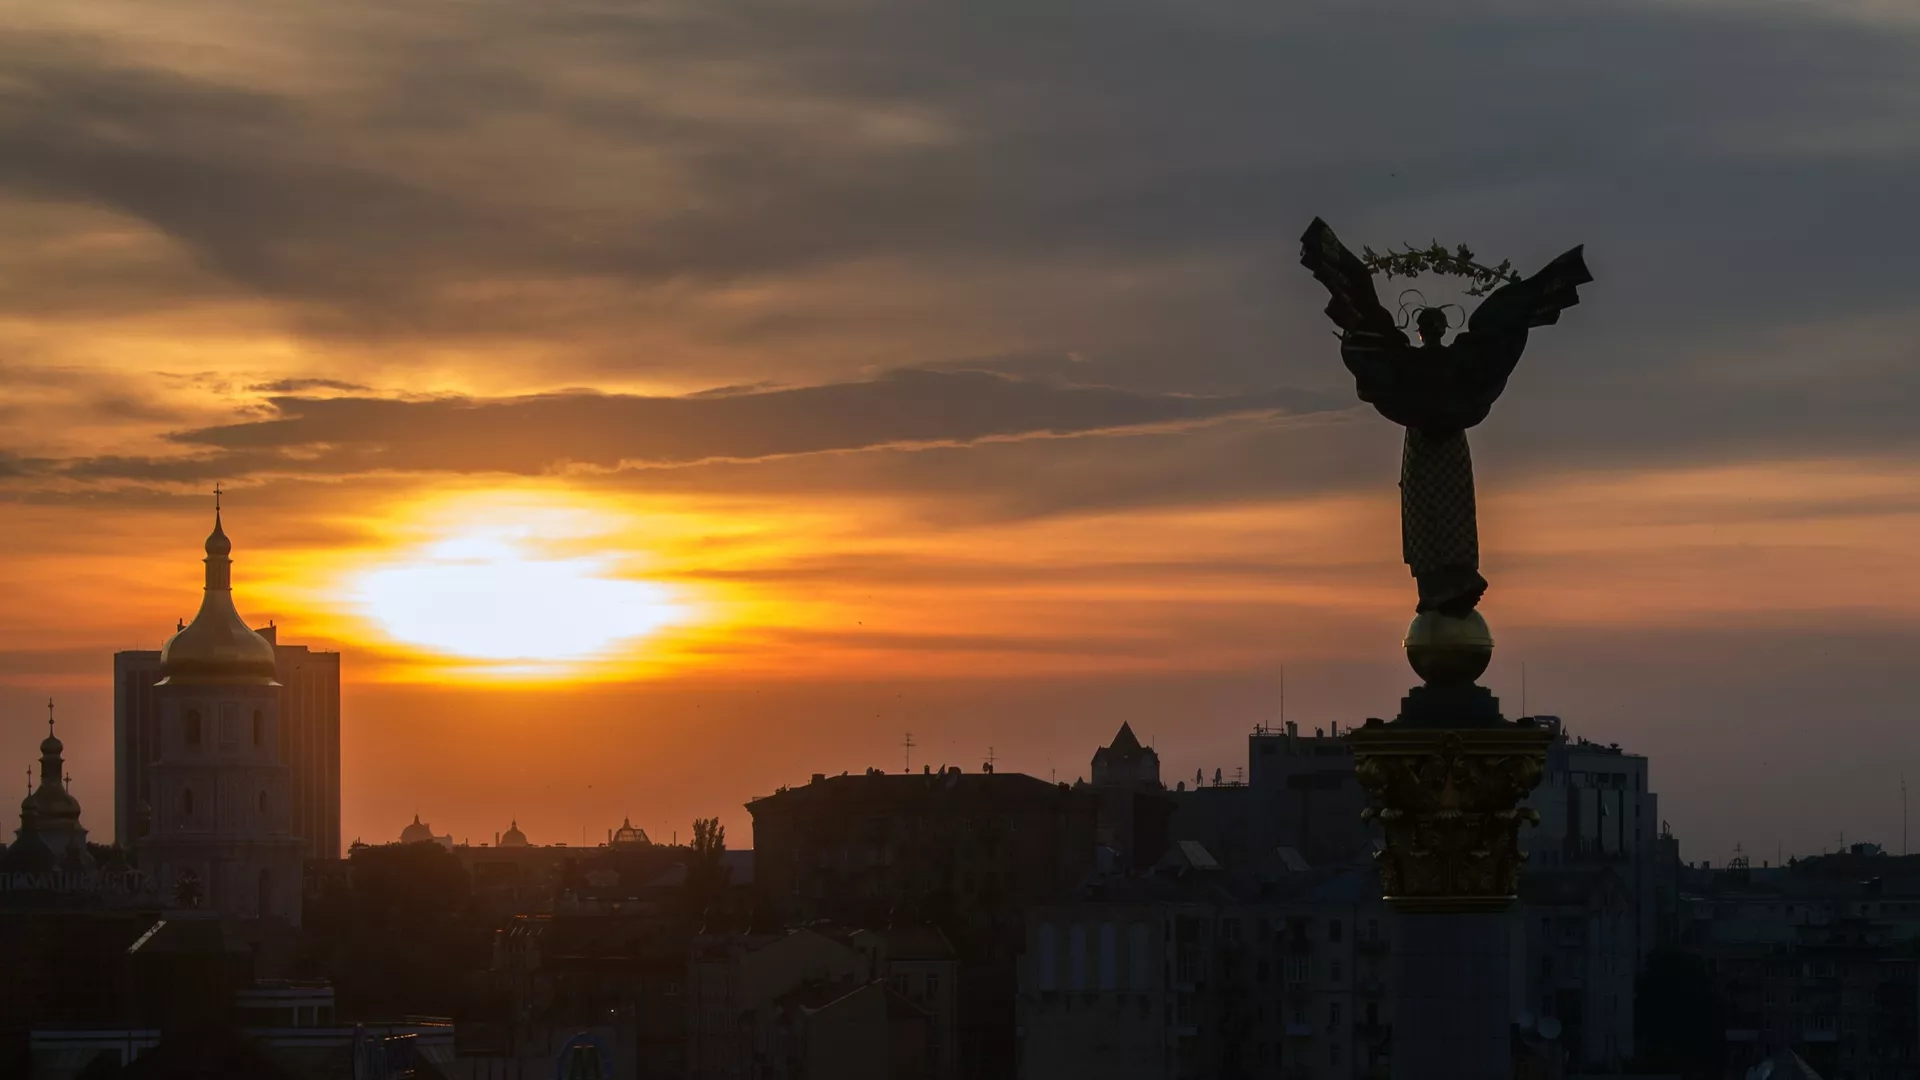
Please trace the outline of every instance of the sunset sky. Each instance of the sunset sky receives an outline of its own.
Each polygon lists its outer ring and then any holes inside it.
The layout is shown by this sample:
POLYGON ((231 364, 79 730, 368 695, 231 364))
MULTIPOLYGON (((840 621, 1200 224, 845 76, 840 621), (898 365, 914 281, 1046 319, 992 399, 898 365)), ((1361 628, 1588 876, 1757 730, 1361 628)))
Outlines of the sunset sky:
POLYGON ((623 817, 668 836, 713 813, 747 846, 746 800, 814 773, 899 766, 910 729, 915 760, 1075 778, 1123 719, 1158 744, 1168 781, 1245 763, 1245 733, 1280 713, 1310 728, 1391 715, 1413 678, 1398 647, 1415 596, 1397 547, 1398 430, 1357 404, 1297 237, 1320 214, 1356 249, 1439 239, 1530 271, 1579 242, 1596 279, 1558 326, 1542 330, 1474 443, 1496 659, 1486 681, 1517 716, 1524 662, 1528 709, 1651 756, 1655 789, 1689 859, 1818 851, 1845 839, 1901 844, 1901 778, 1920 784, 1920 307, 1920 5, 1890 0, 1596 3, 1144 0, 540 0, 0 4, 0 764, 20 783, 54 696, 87 825, 110 837, 111 652, 157 645, 196 606, 214 483, 223 483, 240 611, 289 640, 345 653, 344 835, 386 841, 413 815, 477 843, 516 819, 536 842, 599 839, 623 817))

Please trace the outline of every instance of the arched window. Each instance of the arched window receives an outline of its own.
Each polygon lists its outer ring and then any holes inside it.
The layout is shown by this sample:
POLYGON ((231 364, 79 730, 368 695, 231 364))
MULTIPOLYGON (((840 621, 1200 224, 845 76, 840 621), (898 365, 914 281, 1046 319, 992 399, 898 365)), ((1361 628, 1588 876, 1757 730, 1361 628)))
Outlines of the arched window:
POLYGON ((259 812, 264 815, 268 809, 268 794, 263 790, 258 797, 258 804, 259 812))
POLYGON ((197 710, 189 709, 186 713, 184 719, 184 737, 187 745, 198 746, 201 742, 201 716, 197 710))
POLYGON ((189 816, 193 814, 194 801, 192 789, 188 788, 182 791, 182 800, 181 802, 183 814, 189 816))
POLYGON ((259 710, 255 710, 252 715, 252 724, 253 744, 258 747, 263 740, 264 722, 263 713, 259 710))

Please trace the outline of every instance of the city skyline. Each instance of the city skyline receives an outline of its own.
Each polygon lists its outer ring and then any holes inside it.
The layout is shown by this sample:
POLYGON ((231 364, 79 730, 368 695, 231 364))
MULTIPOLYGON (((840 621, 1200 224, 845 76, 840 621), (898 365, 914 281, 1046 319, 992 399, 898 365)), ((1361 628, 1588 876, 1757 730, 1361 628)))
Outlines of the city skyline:
POLYGON ((113 3, 25 13, 1 43, 18 78, 0 99, 0 358, 13 396, 0 417, 0 768, 27 762, 39 703, 56 696, 76 789, 96 829, 111 806, 111 653, 153 647, 198 604, 196 562, 215 482, 226 485, 241 612, 343 657, 343 841, 389 837, 414 814, 477 840, 517 818, 532 835, 564 840, 635 815, 651 832, 717 813, 744 844, 746 799, 813 773, 895 766, 909 729, 932 761, 1075 778, 1121 721, 1159 742, 1170 778, 1237 765, 1246 729, 1278 718, 1278 668, 1288 669, 1289 717, 1311 727, 1389 715, 1413 679, 1397 650, 1411 607, 1394 537, 1394 440, 1352 401, 1293 238, 1315 212, 1376 249, 1435 236, 1530 270, 1580 238, 1598 277, 1569 331, 1527 359, 1474 443, 1497 654, 1486 681, 1515 715, 1525 663, 1530 709, 1645 755, 1688 858, 1820 851, 1857 838, 1898 848, 1913 712, 1904 672, 1920 644, 1920 495, 1904 248, 1919 157, 1904 117, 1920 68, 1920 27, 1884 4, 1619 4, 1525 16, 1488 3, 1431 14, 1383 2, 1330 14, 1179 5, 1079 8, 1011 34, 997 15, 861 7, 809 21, 771 7, 737 23, 673 2, 632 20, 578 9, 477 7, 428 22, 354 3, 253 18, 223 3, 191 4, 163 27, 113 3), (514 604, 446 620, 465 566, 510 567, 514 604), (1367 91, 1324 100, 1355 54, 1368 56, 1367 91))

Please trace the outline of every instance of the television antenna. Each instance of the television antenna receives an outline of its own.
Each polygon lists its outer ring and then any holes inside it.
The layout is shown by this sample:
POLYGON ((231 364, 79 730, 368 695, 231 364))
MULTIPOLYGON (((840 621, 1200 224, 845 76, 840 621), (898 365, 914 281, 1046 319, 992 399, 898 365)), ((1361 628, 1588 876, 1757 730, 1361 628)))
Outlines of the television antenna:
POLYGON ((905 771, 910 773, 911 769, 911 751, 916 745, 912 733, 909 731, 905 733, 902 743, 904 753, 905 771))

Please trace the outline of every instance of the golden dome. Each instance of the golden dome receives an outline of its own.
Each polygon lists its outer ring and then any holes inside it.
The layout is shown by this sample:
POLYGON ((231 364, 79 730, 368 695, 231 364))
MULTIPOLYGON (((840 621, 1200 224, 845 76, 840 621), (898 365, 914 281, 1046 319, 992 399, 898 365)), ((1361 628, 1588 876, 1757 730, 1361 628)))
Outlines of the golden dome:
POLYGON ((276 685, 277 663, 274 645, 248 627, 234 606, 231 589, 231 543, 223 532, 218 511, 214 529, 206 541, 206 581, 202 605, 191 623, 167 640, 160 655, 164 684, 198 683, 276 685))
POLYGON ((510 824, 510 828, 500 837, 499 846, 504 847, 515 847, 528 846, 529 842, 525 834, 519 829, 516 820, 510 824))

